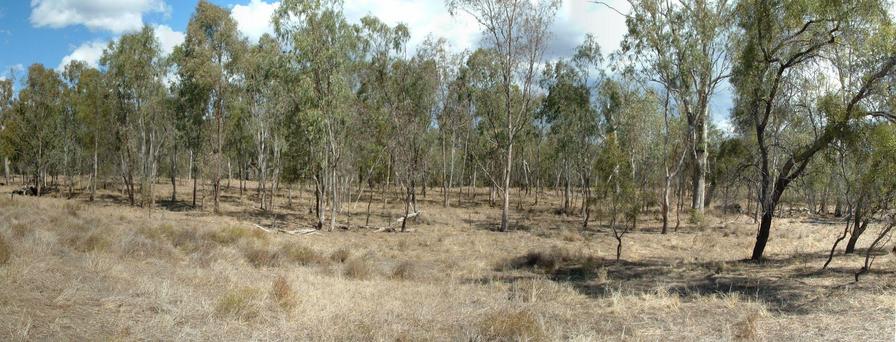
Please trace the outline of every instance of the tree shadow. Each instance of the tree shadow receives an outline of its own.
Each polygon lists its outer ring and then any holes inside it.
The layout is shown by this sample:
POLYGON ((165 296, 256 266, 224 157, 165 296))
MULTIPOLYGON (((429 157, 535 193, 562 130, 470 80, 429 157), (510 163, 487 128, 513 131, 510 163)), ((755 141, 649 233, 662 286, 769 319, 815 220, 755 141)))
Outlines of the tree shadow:
MULTIPOLYGON (((595 298, 606 298, 618 292, 629 294, 653 294, 659 291, 675 294, 686 300, 715 295, 735 295, 741 298, 762 302, 771 310, 791 314, 810 314, 814 305, 828 300, 829 296, 843 287, 869 289, 882 286, 869 278, 857 283, 853 282, 853 274, 861 267, 837 267, 819 270, 827 256, 826 250, 783 257, 776 257, 757 263, 741 260, 702 262, 682 262, 654 259, 639 261, 618 260, 589 256, 558 257, 549 255, 544 258, 560 258, 552 261, 530 261, 532 253, 511 259, 497 270, 500 275, 478 281, 495 280, 511 282, 528 277, 517 275, 518 271, 528 271, 532 274, 541 274, 554 281, 567 284, 582 294, 595 298), (517 271, 506 277, 499 276, 508 271, 517 271)), ((876 279, 892 278, 893 270, 873 269, 871 273, 877 275, 876 279)))

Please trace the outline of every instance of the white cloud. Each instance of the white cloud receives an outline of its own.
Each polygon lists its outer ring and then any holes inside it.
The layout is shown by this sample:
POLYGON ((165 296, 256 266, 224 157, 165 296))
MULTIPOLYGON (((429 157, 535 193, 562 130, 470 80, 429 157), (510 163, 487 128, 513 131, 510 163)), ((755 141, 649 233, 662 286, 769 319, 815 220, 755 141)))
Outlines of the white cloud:
POLYGON ((185 34, 181 32, 175 31, 170 27, 166 25, 157 25, 154 29, 155 36, 160 44, 162 55, 165 56, 169 55, 173 51, 175 47, 183 42, 185 38, 185 34))
POLYGON ((83 25, 92 30, 104 30, 119 33, 137 30, 143 26, 142 14, 153 12, 168 12, 169 8, 163 0, 31 0, 31 6, 32 10, 30 18, 32 25, 39 27, 61 28, 73 25, 83 25))
POLYGON ((455 16, 451 16, 443 1, 389 0, 346 0, 344 8, 347 19, 352 22, 359 22, 361 18, 367 15, 373 15, 385 23, 392 25, 403 23, 407 25, 411 34, 408 48, 412 50, 421 44, 428 35, 445 38, 455 50, 472 49, 478 45, 478 38, 480 34, 480 27, 473 17, 461 11, 455 16))
POLYGON ((76 48, 75 48, 73 52, 63 58, 57 69, 57 70, 61 71, 71 62, 76 60, 84 62, 88 65, 95 68, 98 67, 99 61, 102 56, 104 50, 107 46, 109 42, 99 41, 90 41, 82 44, 76 48))
POLYGON ((245 5, 235 5, 231 11, 231 16, 237 23, 239 31, 253 42, 257 42, 264 33, 275 34, 271 20, 274 13, 279 6, 281 2, 274 2, 270 3, 260 0, 251 0, 249 4, 245 5))

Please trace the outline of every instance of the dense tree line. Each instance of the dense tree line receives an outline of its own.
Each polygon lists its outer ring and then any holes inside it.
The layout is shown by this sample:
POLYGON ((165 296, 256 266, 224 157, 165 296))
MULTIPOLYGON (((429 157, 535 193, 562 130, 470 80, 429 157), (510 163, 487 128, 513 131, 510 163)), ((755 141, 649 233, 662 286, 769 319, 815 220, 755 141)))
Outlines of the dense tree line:
MULTIPOLYGON (((620 47, 599 47, 591 35, 568 58, 544 59, 558 0, 450 0, 447 9, 472 15, 482 27, 481 48, 456 53, 443 38, 431 37, 411 51, 407 26, 391 26, 371 16, 353 24, 344 17, 341 0, 284 0, 272 19, 276 34, 249 43, 226 10, 201 0, 187 27, 185 42, 164 57, 150 26, 109 43, 97 69, 76 60, 57 72, 35 63, 23 78, 0 81, 0 149, 7 184, 18 174, 41 195, 50 186, 69 197, 82 190, 94 201, 99 183, 121 190, 131 205, 153 209, 162 177, 171 179, 171 202, 177 202, 178 178, 192 180, 192 207, 204 207, 207 192, 212 210, 220 211, 221 192, 235 179, 241 197, 252 180, 259 210, 275 210, 275 194, 311 186, 316 227, 333 229, 342 223, 345 204, 367 200, 367 225, 375 193, 387 195, 399 188, 406 218, 417 213, 428 188, 440 187, 442 206, 459 205, 475 196, 475 187, 488 187, 490 204, 501 207, 500 231, 512 228, 514 209, 539 204, 539 196, 554 190, 562 199, 556 213, 580 217, 583 229, 596 220, 610 227, 619 243, 645 214, 661 218, 663 235, 681 226, 681 217, 698 224, 710 205, 751 215, 759 226, 752 260, 761 260, 775 217, 795 208, 846 217, 847 254, 855 251, 857 238, 891 214, 896 186, 896 133, 895 128, 896 30, 885 0, 826 2, 798 0, 683 1, 633 0, 626 16, 628 31, 620 47), (712 103, 729 84, 735 105, 730 113, 712 113, 712 103), (730 117, 730 129, 722 130, 712 118, 730 117)), ((874 244, 880 244, 892 231, 883 229, 874 244)))

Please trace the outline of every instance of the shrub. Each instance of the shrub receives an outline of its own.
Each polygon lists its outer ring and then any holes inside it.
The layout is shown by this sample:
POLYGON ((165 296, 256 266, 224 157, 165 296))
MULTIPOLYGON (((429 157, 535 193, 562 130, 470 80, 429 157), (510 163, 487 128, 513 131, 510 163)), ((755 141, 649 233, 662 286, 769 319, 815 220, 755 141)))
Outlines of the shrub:
POLYGON ((256 289, 248 287, 242 287, 229 290, 222 295, 217 302, 215 308, 215 314, 220 317, 227 316, 235 316, 239 318, 253 318, 258 312, 251 302, 257 297, 258 293, 256 289))
POLYGON ((689 216, 689 223, 691 224, 698 225, 702 225, 704 221, 705 218, 703 213, 695 209, 691 209, 689 216))
POLYGON ((542 325, 536 315, 529 311, 525 310, 499 310, 485 316, 479 323, 479 333, 484 340, 493 341, 547 341, 548 339, 542 325))
POLYGON ((344 247, 338 249, 330 254, 330 260, 331 260, 338 263, 343 263, 351 257, 351 251, 348 249, 344 247))
POLYGON ((8 263, 11 258, 12 251, 12 247, 8 244, 2 235, 0 235, 0 265, 4 265, 8 263))
POLYGON ((368 279, 373 273, 372 267, 366 260, 359 258, 349 259, 344 265, 343 272, 345 276, 351 279, 356 279, 361 280, 368 279))
POLYGON ((272 285, 271 294, 277 305, 278 305, 285 310, 292 310, 297 304, 296 296, 288 282, 281 274, 274 281, 272 285))

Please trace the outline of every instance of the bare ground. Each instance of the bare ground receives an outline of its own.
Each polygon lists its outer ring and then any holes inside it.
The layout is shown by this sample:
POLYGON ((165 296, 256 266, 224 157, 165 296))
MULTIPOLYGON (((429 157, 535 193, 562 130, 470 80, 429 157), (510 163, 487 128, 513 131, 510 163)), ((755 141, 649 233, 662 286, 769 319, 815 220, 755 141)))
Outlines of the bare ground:
MULTIPOLYGON (((309 194, 293 198, 294 209, 286 208, 286 198, 277 198, 277 214, 259 212, 248 194, 241 199, 234 189, 226 195, 222 214, 193 210, 185 203, 160 203, 165 209, 153 211, 125 206, 119 193, 104 192, 99 201, 89 204, 81 194, 76 199, 15 197, 0 199, 0 248, 11 252, 8 260, 0 265, 0 338, 7 340, 460 340, 692 341, 696 340, 893 341, 896 336, 896 255, 881 255, 875 260, 874 271, 857 283, 852 280, 863 259, 838 253, 828 270, 820 271, 832 241, 843 229, 833 218, 796 217, 777 220, 767 251, 768 260, 760 265, 739 261, 750 253, 756 226, 745 216, 710 216, 702 227, 685 225, 676 232, 661 236, 653 213, 645 216, 638 229, 625 237, 622 261, 615 261, 615 241, 608 229, 596 221, 583 232, 578 218, 554 214, 557 198, 543 197, 535 208, 528 197, 512 217, 514 232, 501 233, 490 230, 500 211, 487 205, 487 192, 459 205, 452 195, 453 208, 442 208, 440 194, 433 189, 421 203, 423 214, 410 233, 380 233, 362 227, 367 203, 347 204, 352 229, 299 236, 263 232, 253 224, 303 229, 310 224, 309 194)), ((401 204, 374 199, 370 224, 383 227, 401 215, 401 204)))

